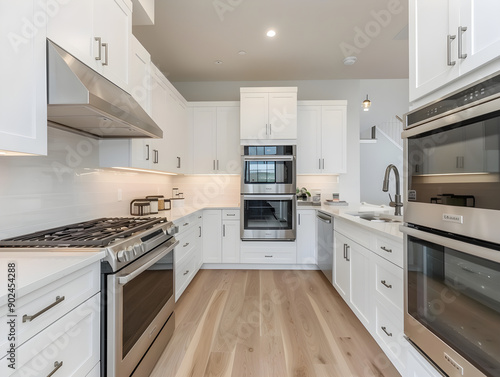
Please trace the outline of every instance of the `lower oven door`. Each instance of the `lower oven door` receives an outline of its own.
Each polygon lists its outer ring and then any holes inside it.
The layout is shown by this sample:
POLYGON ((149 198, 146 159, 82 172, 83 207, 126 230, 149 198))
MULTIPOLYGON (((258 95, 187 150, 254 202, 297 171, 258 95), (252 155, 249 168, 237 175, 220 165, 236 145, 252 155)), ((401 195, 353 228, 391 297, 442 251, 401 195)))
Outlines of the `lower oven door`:
POLYGON ((260 195, 242 195, 241 202, 241 219, 240 232, 242 240, 287 241, 293 241, 296 237, 296 196, 292 194, 260 195))
POLYGON ((409 227, 400 227, 405 234, 406 251, 405 256, 405 333, 411 342, 449 376, 500 376, 500 251, 484 247, 480 242, 474 240, 470 243, 447 237, 435 231, 424 231, 409 227))
POLYGON ((174 306, 174 286, 173 249, 179 242, 173 237, 131 264, 118 272, 107 276, 107 338, 107 377, 115 377, 130 376, 141 360, 173 312, 174 306))

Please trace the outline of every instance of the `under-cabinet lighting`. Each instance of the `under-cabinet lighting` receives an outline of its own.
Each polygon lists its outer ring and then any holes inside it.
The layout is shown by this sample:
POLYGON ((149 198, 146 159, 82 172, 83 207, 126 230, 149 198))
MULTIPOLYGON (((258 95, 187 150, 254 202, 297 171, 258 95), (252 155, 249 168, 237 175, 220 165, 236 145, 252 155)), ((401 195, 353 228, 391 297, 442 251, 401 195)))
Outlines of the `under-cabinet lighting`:
POLYGON ((144 169, 133 168, 121 167, 113 167, 113 169, 117 169, 122 170, 140 172, 149 173, 165 175, 179 175, 176 173, 164 172, 152 170, 144 169))

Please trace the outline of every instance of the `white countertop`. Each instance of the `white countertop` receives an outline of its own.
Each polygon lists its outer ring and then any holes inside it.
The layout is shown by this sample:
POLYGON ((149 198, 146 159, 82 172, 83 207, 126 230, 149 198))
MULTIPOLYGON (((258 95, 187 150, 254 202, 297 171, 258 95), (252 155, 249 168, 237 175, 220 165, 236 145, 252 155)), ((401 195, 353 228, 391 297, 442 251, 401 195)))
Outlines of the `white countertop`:
POLYGON ((87 252, 41 251, 26 251, 12 252, 0 252, 0 307, 7 303, 7 287, 8 263, 12 262, 16 262, 16 299, 17 299, 37 289, 53 282, 65 276, 81 269, 93 263, 100 261, 105 255, 104 251, 99 252, 91 251, 87 252))

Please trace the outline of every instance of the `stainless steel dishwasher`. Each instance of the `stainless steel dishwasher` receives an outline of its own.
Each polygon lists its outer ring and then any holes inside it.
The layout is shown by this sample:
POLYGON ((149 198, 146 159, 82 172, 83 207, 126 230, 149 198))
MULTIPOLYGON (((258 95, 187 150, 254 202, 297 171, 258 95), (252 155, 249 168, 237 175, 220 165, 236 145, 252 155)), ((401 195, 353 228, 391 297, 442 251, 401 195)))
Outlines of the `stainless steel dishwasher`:
POLYGON ((333 221, 333 216, 322 212, 318 211, 316 217, 317 227, 317 239, 318 261, 318 265, 329 281, 332 283, 333 277, 333 238, 334 234, 333 221))

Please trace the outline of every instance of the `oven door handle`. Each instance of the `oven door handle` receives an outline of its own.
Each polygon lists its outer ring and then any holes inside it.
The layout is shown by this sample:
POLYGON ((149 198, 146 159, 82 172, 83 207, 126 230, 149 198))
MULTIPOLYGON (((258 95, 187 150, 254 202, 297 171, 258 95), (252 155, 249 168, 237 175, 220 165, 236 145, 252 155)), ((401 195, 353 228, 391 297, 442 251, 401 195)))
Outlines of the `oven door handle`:
POLYGON ((491 249, 446 237, 416 229, 407 226, 401 225, 399 229, 404 234, 415 237, 419 239, 462 252, 474 256, 500 263, 500 253, 496 250, 491 249))
POLYGON ((279 162, 286 161, 294 161, 295 157, 295 156, 292 155, 288 156, 281 156, 261 155, 254 155, 252 156, 244 156, 244 161, 275 161, 279 162))
POLYGON ((242 194, 243 200, 294 200, 296 196, 295 194, 275 194, 271 195, 265 194, 242 194))
POLYGON ((167 247, 162 248, 150 256, 146 262, 132 272, 124 276, 120 276, 117 280, 119 285, 125 285, 157 262, 170 252, 180 243, 177 239, 174 243, 167 247))

